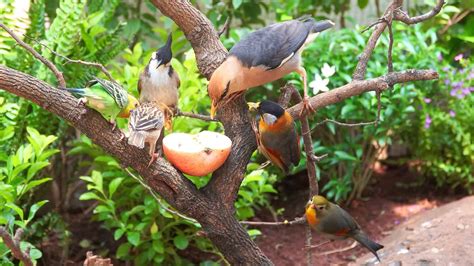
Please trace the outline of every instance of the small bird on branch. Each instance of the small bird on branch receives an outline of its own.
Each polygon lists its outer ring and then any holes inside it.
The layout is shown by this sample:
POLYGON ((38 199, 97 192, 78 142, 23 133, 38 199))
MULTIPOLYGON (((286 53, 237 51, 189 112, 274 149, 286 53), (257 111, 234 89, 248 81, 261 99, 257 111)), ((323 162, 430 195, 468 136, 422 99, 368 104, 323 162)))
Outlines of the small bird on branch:
POLYGON ((211 117, 214 117, 217 109, 243 93, 250 88, 259 86, 279 79, 292 72, 296 72, 302 77, 304 92, 304 110, 313 110, 308 102, 306 71, 301 65, 301 54, 307 44, 313 41, 319 33, 334 26, 334 23, 328 20, 316 22, 313 18, 306 16, 301 18, 274 24, 255 31, 239 42, 230 50, 227 58, 214 72, 211 77, 209 82, 208 91, 212 101, 211 112, 211 117))
POLYGON ((262 154, 274 164, 280 168, 287 174, 291 165, 297 166, 300 160, 300 150, 299 137, 296 131, 293 119, 289 113, 284 110, 281 106, 274 102, 266 100, 259 103, 248 103, 249 109, 257 111, 258 113, 254 130, 256 135, 257 142, 259 150, 262 154))
POLYGON ((377 251, 383 248, 383 246, 371 240, 361 229, 353 217, 338 205, 328 201, 327 199, 320 195, 316 195, 307 203, 305 213, 308 224, 316 231, 322 233, 332 239, 341 239, 352 238, 361 244, 374 254, 379 261, 380 261, 377 251))

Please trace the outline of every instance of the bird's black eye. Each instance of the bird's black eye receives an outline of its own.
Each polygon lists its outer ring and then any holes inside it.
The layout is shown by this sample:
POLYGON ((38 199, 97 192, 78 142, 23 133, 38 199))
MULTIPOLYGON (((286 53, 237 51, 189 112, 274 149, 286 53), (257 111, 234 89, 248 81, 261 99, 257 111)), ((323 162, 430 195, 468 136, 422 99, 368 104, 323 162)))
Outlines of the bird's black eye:
POLYGON ((318 206, 319 211, 320 210, 323 210, 324 208, 324 206, 318 206))

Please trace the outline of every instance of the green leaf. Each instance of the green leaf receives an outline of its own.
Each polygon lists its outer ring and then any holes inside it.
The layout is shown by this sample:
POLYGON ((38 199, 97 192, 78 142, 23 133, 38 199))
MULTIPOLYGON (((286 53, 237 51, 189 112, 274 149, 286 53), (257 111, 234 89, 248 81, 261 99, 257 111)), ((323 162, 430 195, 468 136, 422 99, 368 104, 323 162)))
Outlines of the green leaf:
POLYGON ((368 4, 369 0, 358 0, 357 2, 360 9, 364 9, 368 4))
POLYGON ((24 220, 24 214, 22 209, 13 203, 11 202, 9 202, 5 204, 5 206, 13 210, 14 211, 20 216, 21 220, 24 220))
POLYGON ((31 206, 27 221, 27 223, 33 219, 36 213, 39 209, 40 208, 49 201, 48 200, 44 200, 36 203, 31 206))
POLYGON ((124 243, 120 245, 117 250, 116 255, 119 258, 126 258, 129 253, 131 247, 130 243, 124 243))
POLYGON ((164 252, 165 251, 163 242, 159 240, 154 240, 152 243, 152 248, 158 253, 163 254, 164 252))
POLYGON ((343 151, 335 151, 335 154, 339 159, 344 160, 353 161, 357 161, 357 158, 343 151))
POLYGON ((114 194, 118 187, 124 179, 124 178, 119 177, 112 180, 109 184, 109 198, 112 198, 113 194, 114 194))
POLYGON ((242 0, 232 0, 232 4, 234 8, 234 9, 238 9, 242 3, 242 0))
POLYGON ((27 180, 29 180, 39 171, 45 167, 49 165, 49 162, 36 162, 32 164, 28 170, 27 175, 27 180))
POLYGON ((140 233, 138 232, 127 232, 127 238, 128 242, 135 246, 139 246, 138 245, 140 242, 140 233))
POLYGON ((125 232, 125 230, 121 228, 120 228, 116 230, 115 229, 114 236, 114 240, 116 240, 116 241, 122 237, 125 232))
POLYGON ((189 243, 188 239, 183 235, 177 235, 173 240, 174 245, 179 249, 182 250, 186 249, 189 243))
POLYGON ((87 192, 83 194, 82 194, 79 199, 84 201, 87 200, 91 200, 96 199, 94 200, 99 200, 101 199, 98 195, 93 192, 87 192))

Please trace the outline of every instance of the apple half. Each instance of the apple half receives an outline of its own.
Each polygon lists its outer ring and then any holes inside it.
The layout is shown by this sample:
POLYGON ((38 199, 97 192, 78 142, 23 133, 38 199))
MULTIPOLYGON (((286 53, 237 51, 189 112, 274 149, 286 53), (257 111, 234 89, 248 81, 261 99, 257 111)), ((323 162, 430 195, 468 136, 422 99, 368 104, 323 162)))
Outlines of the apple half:
POLYGON ((163 140, 163 150, 168 161, 181 171, 186 174, 194 176, 204 176, 218 169, 226 160, 230 153, 232 142, 227 136, 219 133, 208 131, 203 131, 197 134, 179 133, 173 133, 166 136, 163 140))

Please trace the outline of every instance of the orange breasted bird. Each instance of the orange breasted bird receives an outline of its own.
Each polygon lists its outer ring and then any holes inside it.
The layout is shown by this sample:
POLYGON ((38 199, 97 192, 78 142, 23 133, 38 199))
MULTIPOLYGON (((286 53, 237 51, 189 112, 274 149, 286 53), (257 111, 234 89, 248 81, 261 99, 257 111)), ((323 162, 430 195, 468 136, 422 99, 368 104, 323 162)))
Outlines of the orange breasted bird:
POLYGON ((155 152, 156 144, 161 135, 164 122, 164 116, 161 108, 154 102, 142 103, 138 108, 131 111, 131 113, 128 125, 130 134, 128 139, 128 143, 137 147, 143 150, 145 143, 149 143, 149 153, 151 157, 148 166, 158 158, 159 154, 155 152))
POLYGON ((306 75, 306 71, 301 65, 302 61, 301 54, 307 44, 313 41, 319 33, 334 26, 334 23, 328 20, 322 21, 316 21, 310 17, 306 16, 301 18, 273 24, 258 30, 251 33, 245 38, 233 46, 224 62, 214 71, 209 82, 208 91, 210 97, 212 101, 211 112, 211 117, 214 117, 216 110, 243 93, 250 88, 259 86, 279 79, 292 72, 296 72, 302 77, 304 89, 304 101, 306 109, 312 109, 308 101, 306 75))
POLYGON ((362 231, 360 227, 350 214, 336 204, 330 202, 322 196, 316 195, 307 203, 305 213, 308 224, 316 231, 324 234, 332 239, 341 239, 352 238, 365 247, 376 256, 376 258, 380 261, 377 252, 378 250, 383 248, 383 246, 373 241, 362 231))
POLYGON ((165 125, 169 130, 171 127, 171 121, 173 113, 175 112, 178 104, 180 80, 178 75, 171 65, 172 53, 171 49, 172 39, 171 33, 169 35, 166 44, 155 52, 153 54, 147 65, 140 75, 138 83, 138 90, 140 94, 139 103, 154 102, 160 105, 165 113, 165 117, 166 121, 165 125))
POLYGON ((296 166, 299 162, 300 158, 300 152, 299 137, 296 131, 294 121, 291 115, 287 112, 278 104, 272 101, 265 100, 259 103, 248 103, 250 110, 255 110, 258 112, 256 130, 257 143, 261 153, 274 164, 287 173, 292 164, 296 166))

